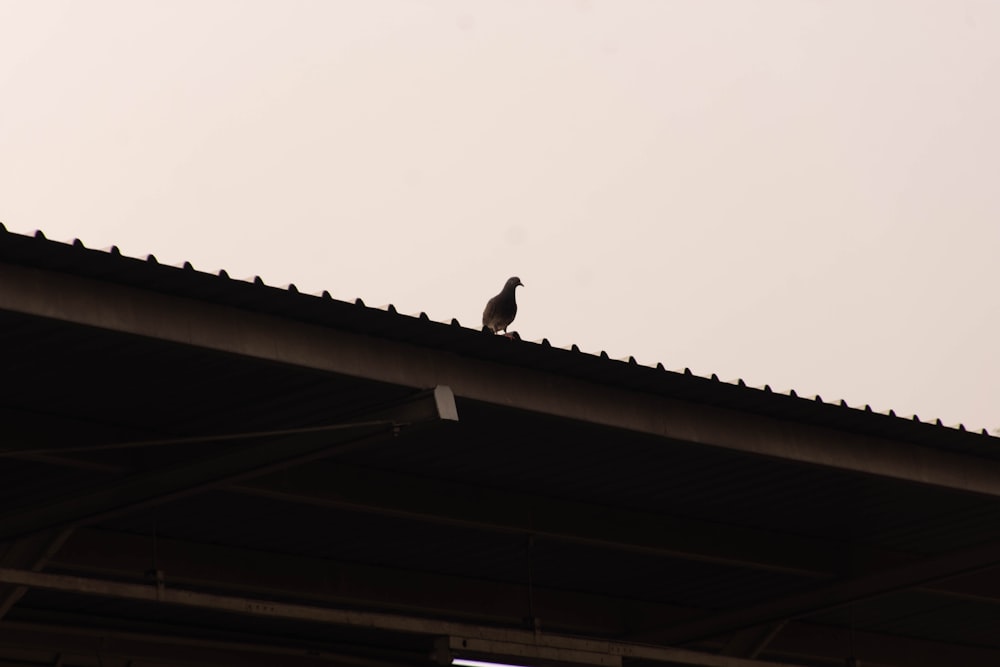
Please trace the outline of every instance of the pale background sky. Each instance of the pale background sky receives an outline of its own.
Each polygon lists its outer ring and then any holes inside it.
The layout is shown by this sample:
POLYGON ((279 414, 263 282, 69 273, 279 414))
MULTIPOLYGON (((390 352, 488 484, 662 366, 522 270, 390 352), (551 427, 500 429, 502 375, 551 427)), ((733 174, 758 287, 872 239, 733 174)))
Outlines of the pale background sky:
POLYGON ((0 0, 0 219, 10 230, 105 247, 117 244, 124 253, 248 277, 396 308, 478 328, 483 306, 511 274, 523 280, 515 329, 523 337, 636 360, 808 395, 990 430, 1000 425, 1000 0, 256 0, 0 0))

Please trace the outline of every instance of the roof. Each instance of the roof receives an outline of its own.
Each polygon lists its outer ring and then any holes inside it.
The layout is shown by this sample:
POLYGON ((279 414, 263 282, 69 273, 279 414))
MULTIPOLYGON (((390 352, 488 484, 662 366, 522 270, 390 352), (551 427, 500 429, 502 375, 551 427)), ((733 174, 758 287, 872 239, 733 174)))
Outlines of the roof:
MULTIPOLYGON (((216 275, 195 270, 189 261, 179 266, 161 265, 152 253, 144 259, 123 256, 116 246, 103 250, 85 248, 79 238, 67 244, 46 239, 41 230, 30 236, 11 233, 0 223, 0 261, 23 264, 259 312, 308 323, 379 336, 460 353, 512 365, 552 370, 587 380, 673 396, 790 419, 900 438, 924 444, 945 440, 958 448, 983 440, 949 432, 966 433, 965 424, 950 426, 937 419, 921 421, 917 414, 903 419, 890 409, 887 413, 875 412, 870 405, 850 406, 844 401, 824 401, 821 396, 799 396, 793 389, 787 394, 774 392, 769 385, 759 388, 747 386, 743 379, 727 383, 714 374, 707 378, 694 375, 689 368, 672 372, 659 363, 654 367, 639 365, 633 356, 625 360, 611 359, 605 351, 589 355, 574 344, 567 348, 554 347, 547 339, 515 345, 499 345, 477 329, 463 328, 455 318, 449 323, 431 321, 423 311, 417 317, 399 313, 391 303, 384 308, 369 307, 359 297, 353 303, 334 299, 327 290, 318 295, 301 293, 294 284, 281 287, 266 285, 258 275, 251 280, 232 279, 224 269, 216 275)), ((992 437, 985 428, 975 434, 992 437)))
POLYGON ((290 664, 425 665, 454 655, 565 664, 826 665, 854 654, 868 665, 995 665, 1000 657, 995 528, 1000 517, 1000 463, 994 438, 984 434, 637 364, 521 340, 334 299, 198 271, 0 230, 0 410, 6 434, 0 469, 0 583, 0 659, 28 664, 99 664, 110 657, 161 664, 290 664))

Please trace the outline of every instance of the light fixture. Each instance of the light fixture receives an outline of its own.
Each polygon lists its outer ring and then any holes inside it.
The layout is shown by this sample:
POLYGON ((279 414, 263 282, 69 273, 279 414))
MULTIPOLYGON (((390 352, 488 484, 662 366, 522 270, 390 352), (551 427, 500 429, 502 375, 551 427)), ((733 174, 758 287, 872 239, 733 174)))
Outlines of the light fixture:
POLYGON ((526 667, 522 665, 514 665, 506 663, 502 663, 454 658, 450 663, 459 667, 526 667))

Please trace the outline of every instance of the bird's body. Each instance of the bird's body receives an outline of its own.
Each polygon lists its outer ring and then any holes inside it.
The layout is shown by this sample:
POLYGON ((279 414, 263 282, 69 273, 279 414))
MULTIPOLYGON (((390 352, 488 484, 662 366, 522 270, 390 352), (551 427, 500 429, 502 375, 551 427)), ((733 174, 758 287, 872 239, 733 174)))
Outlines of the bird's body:
POLYGON ((501 292, 489 300, 483 314, 483 327, 494 333, 502 331, 506 333, 508 327, 515 318, 517 311, 515 296, 516 287, 523 285, 518 277, 511 277, 506 282, 501 292))

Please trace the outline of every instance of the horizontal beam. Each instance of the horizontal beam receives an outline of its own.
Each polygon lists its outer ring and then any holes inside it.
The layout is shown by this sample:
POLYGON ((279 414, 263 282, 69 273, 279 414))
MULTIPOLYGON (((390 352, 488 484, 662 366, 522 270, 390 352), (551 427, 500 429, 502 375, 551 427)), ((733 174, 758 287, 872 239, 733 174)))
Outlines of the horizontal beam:
POLYGON ((750 607, 717 613, 710 616, 659 630, 641 632, 633 636, 634 640, 679 644, 715 637, 734 631, 782 620, 800 618, 855 602, 873 598, 897 591, 931 585, 942 580, 972 573, 1000 565, 1000 540, 973 547, 924 558, 890 569, 872 571, 856 577, 838 580, 809 590, 764 602, 750 607))
MULTIPOLYGON (((528 588, 524 585, 349 563, 183 541, 157 537, 157 565, 166 572, 168 585, 272 598, 291 597, 321 605, 388 609, 406 613, 439 616, 488 624, 517 625, 528 615, 528 588)), ((634 628, 674 619, 676 623, 696 616, 702 610, 585 593, 550 589, 535 585, 532 590, 532 609, 546 630, 571 634, 624 637, 634 628)), ((63 572, 121 580, 136 579, 148 567, 151 537, 85 528, 75 532, 49 566, 63 572)), ((774 637, 771 631, 755 637, 746 646, 754 648, 767 646, 762 640, 774 637)), ((997 586, 987 584, 978 600, 1000 605, 1000 599, 985 600, 985 594, 997 586)), ((780 639, 790 627, 802 625, 792 623, 776 636, 780 639)), ((756 658, 750 649, 742 657, 756 658)))
MULTIPOLYGON (((62 664, 78 666, 106 667, 109 663, 129 665, 131 660, 156 665, 186 665, 222 667, 272 667, 277 664, 290 667, 315 667, 320 664, 350 667, 403 667, 408 664, 421 663, 420 656, 412 656, 407 660, 380 659, 309 647, 282 646, 254 641, 229 641, 125 631, 92 626, 93 619, 80 618, 82 627, 13 621, 0 622, 0 656, 5 648, 21 651, 38 650, 62 653, 62 664)), ((33 660, 29 665, 54 664, 33 660)))
MULTIPOLYGON (((37 571, 42 569, 54 553, 60 549, 73 531, 70 529, 53 530, 29 536, 1 545, 0 566, 37 571)), ((28 590, 24 587, 14 586, 0 586, 0 620, 2 620, 10 610, 28 590)))
MULTIPOLYGON (((651 555, 731 565, 808 577, 828 577, 834 575, 845 560, 837 545, 826 541, 669 516, 519 493, 500 491, 474 484, 450 481, 445 485, 437 480, 339 463, 304 467, 226 487, 232 492, 300 504, 392 516, 412 520, 497 532, 524 534, 556 541, 651 555)), ((886 554, 864 551, 865 556, 874 559, 886 554)))
MULTIPOLYGON (((259 638, 251 641, 205 639, 146 632, 87 627, 93 620, 81 616, 77 627, 67 615, 56 622, 48 619, 44 623, 7 620, 0 624, 0 655, 4 655, 3 649, 14 649, 22 656, 24 651, 63 653, 65 664, 100 667, 102 657, 106 666, 109 659, 152 661, 159 664, 265 667, 278 663, 294 667, 314 667, 319 664, 341 664, 353 667, 401 667, 408 663, 403 658, 377 658, 336 652, 335 646, 321 649, 262 643, 259 638)), ((825 626, 790 623, 768 652, 773 658, 808 664, 842 664, 846 649, 853 644, 862 664, 916 667, 994 667, 1000 663, 1000 650, 979 646, 958 645, 924 639, 910 638, 825 626)), ((45 663, 34 659, 31 664, 45 663)), ((422 656, 409 664, 417 664, 422 656)))
POLYGON ((507 651, 516 650, 525 658, 549 661, 556 655, 592 657, 582 664, 597 664, 600 655, 612 657, 608 667, 617 667, 622 657, 682 665, 710 667, 780 667, 776 664, 709 654, 682 649, 603 640, 594 640, 541 632, 466 624, 445 620, 288 603, 271 600, 219 595, 194 591, 5 568, 0 568, 0 582, 45 590, 211 610, 246 616, 274 618, 436 637, 447 636, 458 642, 495 642, 507 651))
POLYGON ((994 667, 1000 664, 1000 649, 988 647, 871 632, 841 627, 791 622, 772 641, 764 653, 772 658, 812 664, 844 664, 843 659, 852 647, 862 666, 872 665, 907 667, 994 667), (831 656, 837 656, 839 660, 831 660, 831 656))
MULTIPOLYGON (((622 667, 624 660, 665 662, 675 665, 698 665, 702 667, 780 667, 777 663, 663 647, 632 645, 615 642, 597 642, 607 646, 601 650, 576 645, 581 641, 570 638, 549 637, 549 641, 531 643, 511 641, 477 636, 447 637, 447 647, 451 656, 458 658, 476 659, 507 664, 566 664, 589 665, 596 667, 622 667)), ((786 663, 780 663, 784 667, 793 667, 786 663)))
MULTIPOLYGON (((290 597, 313 604, 377 609, 461 619, 473 622, 517 626, 529 615, 529 590, 526 583, 513 583, 346 562, 165 538, 161 535, 156 538, 156 566, 165 572, 167 585, 270 598, 290 597)), ((546 630, 576 634, 623 635, 635 627, 656 620, 690 618, 694 610, 607 595, 546 588, 535 584, 530 591, 531 611, 542 620, 546 630)), ((138 581, 151 562, 152 537, 88 528, 78 529, 48 565, 63 573, 138 581)))
MULTIPOLYGON (((623 510, 520 493, 508 493, 473 484, 449 482, 446 488, 434 480, 339 463, 334 466, 306 466, 283 472, 280 477, 265 476, 225 488, 231 492, 289 502, 391 516, 430 523, 461 526, 498 532, 530 534, 553 541, 599 546, 603 548, 819 578, 835 576, 844 563, 864 561, 867 568, 885 568, 918 559, 913 554, 853 545, 845 556, 842 544, 761 530, 662 515, 623 510)), ((999 570, 927 584, 921 592, 1000 605, 1000 597, 989 592, 997 589, 999 570)))
MULTIPOLYGON (((330 466, 303 467, 283 473, 280 477, 264 476, 246 483, 227 487, 229 491, 288 502, 377 514, 424 522, 452 525, 497 532, 529 534, 552 541, 760 570, 816 579, 833 579, 849 564, 863 562, 867 571, 885 572, 924 559, 915 554, 790 535, 763 530, 563 500, 521 493, 504 492, 472 484, 449 481, 445 488, 436 480, 338 463, 330 466)), ((977 573, 965 578, 931 581, 919 587, 920 592, 1000 604, 1000 596, 994 594, 996 578, 977 573)))
MULTIPOLYGON (((157 537, 157 563, 167 574, 167 584, 266 597, 289 596, 321 605, 388 608, 423 615, 444 615, 495 624, 515 624, 527 613, 527 586, 368 566, 188 542, 157 537)), ((617 635, 626 633, 631 623, 648 624, 651 619, 690 618, 697 610, 534 587, 534 609, 547 628, 574 634, 591 633, 617 635)), ((55 569, 122 580, 139 577, 149 563, 151 537, 83 528, 75 532, 49 564, 55 569)), ((875 634, 858 633, 859 656, 867 656, 873 664, 948 667, 957 663, 967 667, 991 667, 1000 663, 1000 651, 875 634), (908 659, 890 660, 893 655, 925 657, 920 662, 908 659)), ((848 631, 794 622, 788 624, 762 654, 770 660, 781 658, 808 664, 842 654, 849 642, 848 631)), ((986 585, 977 600, 997 586, 986 585)))
POLYGON ((0 310, 22 313, 351 376, 416 388, 448 384, 458 396, 697 444, 998 497, 1000 493, 1000 463, 955 452, 949 452, 902 442, 778 419, 597 384, 554 373, 496 363, 373 336, 360 335, 233 308, 60 273, 0 263, 0 310))
MULTIPOLYGON (((383 420, 316 428, 278 437, 242 436, 248 441, 227 448, 223 452, 159 470, 139 472, 94 488, 0 515, 0 541, 56 527, 75 525, 166 502, 219 485, 233 483, 335 454, 341 454, 366 446, 375 439, 395 433, 401 423, 420 424, 457 419, 453 396, 447 387, 439 387, 403 401, 398 417, 389 408, 383 420)), ((221 439, 233 439, 222 435, 221 439)))
POLYGON ((527 663, 587 665, 595 667, 622 667, 622 656, 605 652, 572 649, 547 645, 537 645, 474 637, 447 637, 435 647, 435 661, 444 666, 450 665, 453 659, 477 660, 505 664, 523 664, 527 663))
MULTIPOLYGON (((918 559, 913 554, 853 545, 848 555, 842 553, 844 545, 817 539, 649 513, 623 510, 520 493, 503 492, 473 484, 449 482, 446 488, 434 480, 339 463, 334 466, 306 466, 286 471, 279 477, 263 476, 250 482, 226 487, 231 492, 278 500, 500 532, 531 534, 550 540, 704 562, 712 562, 752 569, 766 570, 816 578, 835 576, 844 563, 862 561, 869 568, 887 568, 918 559), (462 497, 462 503, 454 503, 454 497, 462 497)), ((996 590, 1000 569, 936 582, 918 588, 921 592, 1000 605, 1000 597, 989 592, 996 590)))

